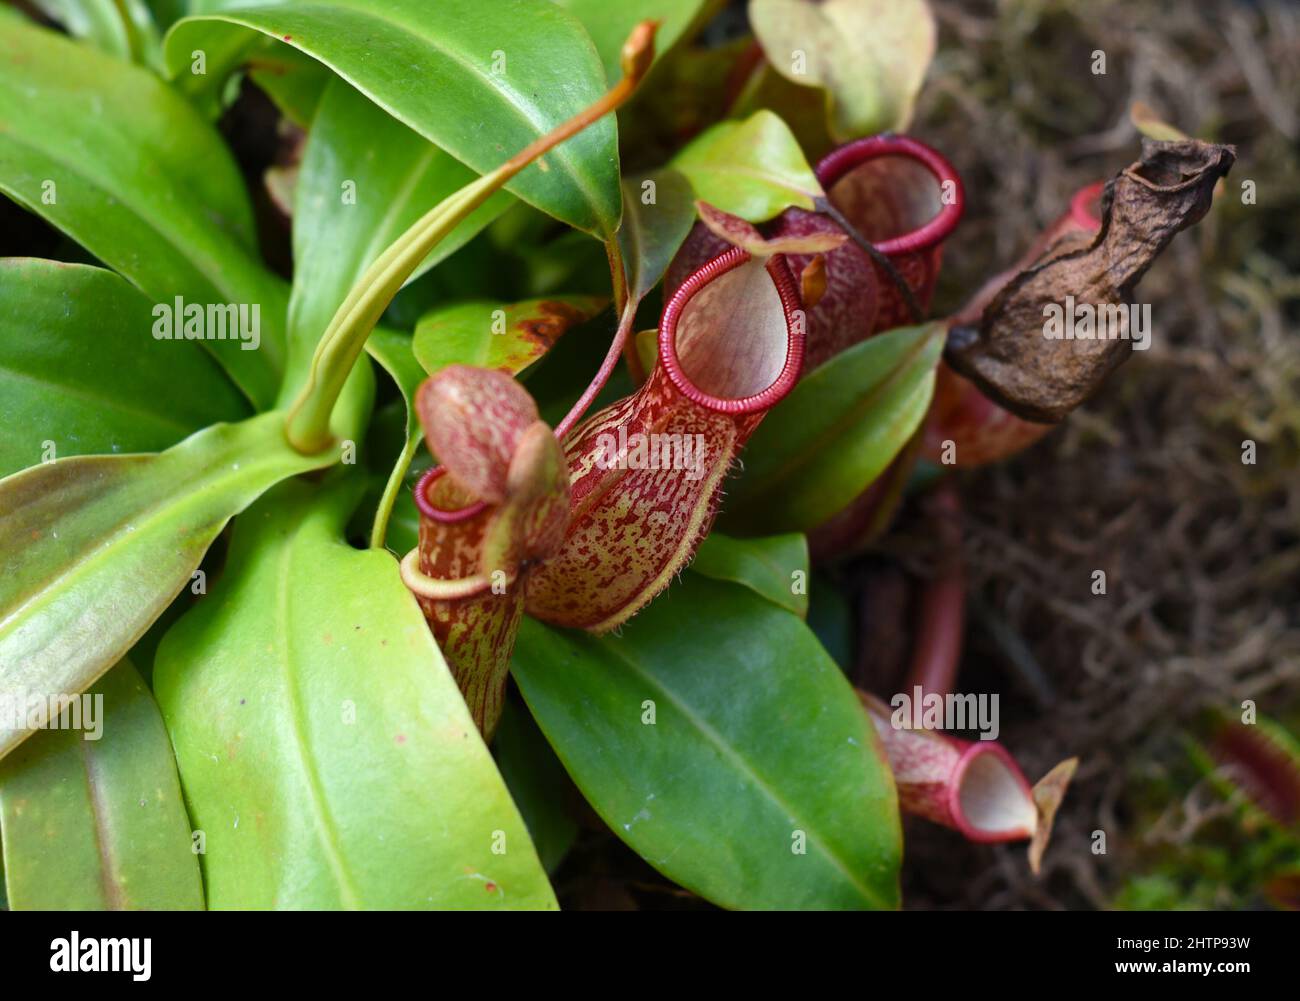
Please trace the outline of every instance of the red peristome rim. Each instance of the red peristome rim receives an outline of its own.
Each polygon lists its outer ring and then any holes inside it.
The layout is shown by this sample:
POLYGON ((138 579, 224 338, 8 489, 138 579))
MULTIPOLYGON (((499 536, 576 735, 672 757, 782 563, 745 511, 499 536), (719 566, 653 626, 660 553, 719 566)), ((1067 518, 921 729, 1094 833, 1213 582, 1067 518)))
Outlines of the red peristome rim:
POLYGON ((1083 228, 1093 230, 1099 229, 1102 221, 1093 210, 1094 205, 1100 197, 1104 189, 1105 181, 1099 181, 1079 189, 1072 197, 1070 203, 1070 214, 1075 223, 1083 228))
POLYGON ((964 188, 956 170, 948 160, 931 147, 911 137, 886 133, 853 141, 832 151, 817 164, 816 173, 819 181, 829 194, 829 189, 849 171, 871 160, 886 156, 904 156, 916 160, 930 171, 941 186, 948 181, 953 182, 955 197, 952 203, 943 205, 935 216, 921 227, 909 232, 872 245, 883 254, 890 255, 914 252, 931 248, 949 236, 964 214, 964 188))
POLYGON ((976 758, 984 754, 994 754, 1007 768, 1031 805, 1033 801, 1032 789, 1016 761, 1001 744, 991 741, 970 742, 963 752, 954 770, 947 796, 947 808, 958 830, 969 840, 980 843, 998 843, 1031 838, 1033 830, 1015 829, 992 831, 974 827, 967 820, 961 806, 960 797, 965 772, 976 758))
POLYGON ((711 281, 749 261, 752 256, 742 248, 734 247, 704 265, 686 279, 666 304, 660 322, 659 355, 669 379, 680 392, 694 403, 716 412, 740 415, 766 410, 781 400, 796 383, 802 368, 805 349, 805 332, 796 325, 796 313, 802 312, 802 301, 783 254, 774 255, 765 266, 777 289, 787 324, 787 357, 782 370, 774 382, 760 393, 733 399, 720 398, 704 392, 691 381, 682 368, 676 352, 675 338, 678 322, 684 309, 691 299, 711 281))
POLYGON ((445 466, 435 466, 427 471, 416 484, 413 491, 415 503, 421 514, 437 522, 445 524, 454 524, 470 519, 483 511, 487 506, 486 502, 479 501, 460 509, 449 511, 432 506, 427 497, 427 489, 448 471, 445 466))

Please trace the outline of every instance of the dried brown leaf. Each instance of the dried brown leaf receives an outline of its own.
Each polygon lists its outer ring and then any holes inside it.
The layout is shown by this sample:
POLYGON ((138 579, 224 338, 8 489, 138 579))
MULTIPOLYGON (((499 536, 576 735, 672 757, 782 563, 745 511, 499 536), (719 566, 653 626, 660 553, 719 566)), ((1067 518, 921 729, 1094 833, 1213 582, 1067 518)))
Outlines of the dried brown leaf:
POLYGON ((1108 374, 1130 356, 1133 346, 1126 323, 1110 330, 1110 336, 1084 339, 1050 339, 1044 332, 1051 305, 1067 311, 1070 305, 1098 307, 1125 306, 1132 302, 1133 290, 1150 265, 1180 231, 1200 220, 1209 208, 1215 184, 1236 160, 1233 147, 1192 140, 1167 142, 1143 140, 1143 157, 1108 182, 1102 202, 1103 225, 1094 238, 1081 248, 1059 241, 1034 264, 1012 279, 986 307, 977 327, 953 327, 945 357, 952 367, 976 383, 984 393, 1021 418, 1048 423, 1057 422, 1095 393, 1108 374))

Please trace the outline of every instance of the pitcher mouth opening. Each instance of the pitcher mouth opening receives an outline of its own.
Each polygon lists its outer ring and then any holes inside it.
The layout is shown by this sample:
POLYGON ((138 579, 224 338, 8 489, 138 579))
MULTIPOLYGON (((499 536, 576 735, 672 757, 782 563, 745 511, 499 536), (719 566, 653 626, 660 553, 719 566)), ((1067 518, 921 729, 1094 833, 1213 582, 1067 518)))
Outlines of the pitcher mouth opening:
POLYGON ((428 498, 428 490, 448 472, 446 466, 435 466, 425 472, 417 482, 413 491, 414 498, 417 508, 422 515, 436 522, 444 524, 455 524, 469 520, 487 509, 487 502, 479 501, 458 509, 448 510, 437 507, 428 498))
POLYGON ((949 809, 961 832, 970 840, 989 843, 1020 839, 1032 836, 1037 827, 1038 817, 1031 790, 1018 766, 1003 747, 995 743, 976 742, 968 747, 957 767, 949 793, 949 809))
POLYGON ((786 395, 798 380, 805 351, 805 324, 799 292, 783 255, 775 255, 765 262, 736 246, 695 271, 672 296, 662 314, 659 336, 659 356, 669 380, 687 399, 709 410, 736 415, 767 410, 786 395))
POLYGON ((897 255, 925 250, 937 245, 950 235, 964 213, 964 188, 953 165, 933 148, 908 136, 883 134, 854 141, 831 152, 819 162, 816 172, 829 200, 883 255, 897 255))

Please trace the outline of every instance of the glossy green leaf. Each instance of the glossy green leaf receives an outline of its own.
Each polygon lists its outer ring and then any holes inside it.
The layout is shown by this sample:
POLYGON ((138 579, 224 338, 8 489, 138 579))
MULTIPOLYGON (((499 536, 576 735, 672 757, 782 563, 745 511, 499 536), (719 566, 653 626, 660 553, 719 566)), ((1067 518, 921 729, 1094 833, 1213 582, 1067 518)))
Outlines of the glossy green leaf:
POLYGON ((761 110, 743 121, 727 121, 714 126, 694 140, 674 158, 671 165, 687 177, 699 199, 750 222, 759 222, 772 218, 789 206, 812 210, 814 199, 824 195, 815 175, 788 126, 771 111, 761 110))
POLYGON ((407 403, 407 429, 412 432, 418 430, 418 422, 411 406, 417 388, 427 375, 416 358, 413 348, 413 339, 410 334, 378 326, 372 333, 367 343, 367 351, 388 373, 397 385, 407 403))
POLYGON ((832 135, 840 142, 884 131, 905 129, 910 122, 913 106, 935 50, 936 25, 927 0, 822 0, 816 4, 803 0, 749 0, 750 22, 773 69, 796 85, 824 87, 829 95, 829 124, 832 135))
MULTIPOLYGON (((176 91, 184 96, 203 116, 216 121, 239 95, 241 67, 253 67, 277 43, 263 36, 218 23, 212 30, 187 39, 187 49, 179 53, 173 49, 169 59, 164 36, 164 71, 176 91)), ((209 4, 195 0, 192 10, 184 14, 216 13, 225 5, 221 2, 209 4)), ((239 0, 230 0, 230 6, 238 5, 239 0)))
POLYGON ((637 24, 646 19, 655 19, 661 22, 655 36, 656 58, 662 57, 692 25, 704 4, 704 0, 573 0, 554 0, 578 19, 587 30, 601 58, 607 80, 612 84, 621 77, 621 52, 628 35, 637 24))
POLYGON ((304 130, 310 129, 319 104, 330 83, 336 79, 331 71, 322 64, 291 47, 274 43, 264 38, 266 44, 249 57, 248 68, 249 78, 268 95, 284 117, 304 130))
POLYGON ((239 171, 219 134, 180 97, 152 73, 13 18, 0 19, 0 191, 59 228, 158 302, 172 305, 178 295, 188 304, 241 304, 259 307, 258 348, 245 350, 252 339, 201 340, 251 400, 264 407, 274 399, 283 360, 286 293, 282 282, 265 270, 258 257, 252 214, 239 171))
POLYGON ((714 531, 701 544, 690 567, 691 571, 714 579, 728 581, 744 586, 777 605, 803 618, 807 616, 808 604, 809 553, 805 536, 796 533, 748 539, 736 539, 714 531))
POLYGON ((170 743, 155 701, 134 667, 124 659, 87 692, 80 729, 53 729, 37 733, 0 764, 0 833, 11 909, 18 910, 172 910, 203 909, 203 888, 170 743))
MULTIPOLYGON (((74 694, 85 690, 123 655, 188 581, 213 539, 229 519, 280 479, 336 461, 335 451, 307 458, 291 450, 284 437, 282 413, 270 412, 239 424, 212 426, 158 454, 77 457, 35 467, 0 481, 0 628, 0 699, 8 693, 74 694)), ((29 734, 0 719, 0 757, 29 734)))
POLYGON ((197 342, 155 340, 150 333, 154 322, 148 299, 119 276, 98 268, 33 259, 0 259, 0 424, 6 431, 0 439, 0 478, 53 457, 95 453, 124 453, 161 450, 208 424, 247 416, 248 408, 238 390, 197 342))
MULTIPOLYGON (((291 5, 248 7, 182 21, 168 35, 163 47, 170 72, 179 77, 188 73, 192 51, 211 45, 222 47, 249 29, 280 39, 328 65, 378 105, 478 173, 486 173, 599 98, 606 88, 599 57, 581 25, 559 7, 530 0, 440 0, 434 13, 423 0, 306 0, 291 5)), ((609 117, 570 140, 512 181, 508 188, 529 203, 582 230, 605 236, 615 231, 621 213, 615 124, 609 117)))
POLYGON ((566 808, 570 795, 576 795, 565 771, 529 713, 513 699, 507 699, 496 731, 493 748, 498 767, 513 799, 526 823, 542 864, 548 873, 553 873, 573 845, 578 833, 576 824, 566 808))
POLYGON ((628 623, 619 637, 555 629, 525 618, 515 653, 513 673, 539 725, 578 787, 613 831, 666 877, 728 909, 896 908, 901 834, 893 783, 871 727, 850 685, 800 619, 741 587, 690 574, 628 623))
POLYGON ((512 304, 484 301, 465 302, 429 312, 417 324, 414 340, 415 357, 430 375, 451 364, 463 364, 498 369, 514 374, 522 371, 545 354, 565 331, 594 317, 608 305, 608 298, 592 296, 558 296, 512 304))
POLYGON ((401 582, 396 561, 386 551, 352 549, 340 535, 358 494, 347 482, 324 491, 292 482, 249 511, 236 526, 225 575, 164 639, 155 662, 155 689, 174 745, 193 824, 206 833, 205 878, 211 908, 548 908, 556 904, 535 850, 413 597, 401 582))
POLYGON ((743 534, 766 534, 788 531, 809 531, 846 507, 874 481, 910 439, 924 417, 933 393, 935 369, 943 348, 945 326, 938 323, 889 331, 849 348, 801 379, 791 394, 770 412, 745 448, 743 474, 730 486, 724 510, 724 530, 743 534))
MULTIPOLYGON (((311 128, 297 183, 293 233, 295 263, 294 284, 290 303, 291 373, 284 395, 295 393, 319 339, 348 292, 373 261, 427 211, 477 178, 472 171, 382 110, 342 80, 334 78, 324 92, 311 128)), ((446 236, 412 276, 417 277, 462 246, 513 202, 511 195, 499 191, 446 236)))
POLYGON ((624 217, 617 236, 628 276, 629 293, 637 300, 643 298, 661 279, 673 257, 690 232, 695 220, 694 196, 690 185, 682 174, 673 169, 664 169, 642 177, 634 175, 624 178, 624 217))
POLYGON ((141 0, 34 0, 35 6, 66 29, 73 37, 85 39, 102 51, 128 61, 156 66, 160 63, 160 38, 149 9, 141 0))

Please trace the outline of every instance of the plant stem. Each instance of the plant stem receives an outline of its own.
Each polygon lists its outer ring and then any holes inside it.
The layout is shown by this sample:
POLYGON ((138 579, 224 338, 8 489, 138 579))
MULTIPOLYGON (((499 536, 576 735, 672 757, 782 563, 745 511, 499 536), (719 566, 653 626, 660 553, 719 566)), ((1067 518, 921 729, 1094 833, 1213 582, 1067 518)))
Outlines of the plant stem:
POLYGON ((332 440, 328 421, 346 379, 363 350, 366 339, 395 294, 433 248, 487 198, 542 155, 622 105, 634 91, 653 59, 653 41, 658 22, 645 20, 634 28, 623 50, 624 77, 599 100, 551 132, 534 141, 495 170, 454 193, 419 219, 375 260, 349 292, 319 341, 305 386, 289 410, 286 422, 286 437, 293 448, 303 454, 315 454, 326 448, 332 440))
POLYGON ((393 509, 411 463, 416 453, 421 438, 417 425, 416 434, 407 434, 407 440, 396 464, 390 475, 378 504, 372 524, 370 543, 371 548, 384 548, 387 532, 393 509))
POLYGON ((555 430, 556 437, 561 441, 578 422, 607 383, 624 351, 624 346, 630 342, 629 335, 634 322, 638 303, 632 297, 628 297, 625 302, 616 333, 605 358, 598 372, 580 398, 572 407, 555 430))
MULTIPOLYGON (((633 298, 637 300, 633 308, 633 314, 641 299, 627 281, 627 263, 617 239, 612 237, 606 241, 606 252, 610 267, 614 296, 615 309, 620 317, 620 330, 628 301, 633 298)), ((620 345, 634 383, 639 384, 644 381, 647 375, 636 352, 632 339, 623 333, 620 345)), ((605 377, 606 381, 611 373, 606 373, 605 377)))

